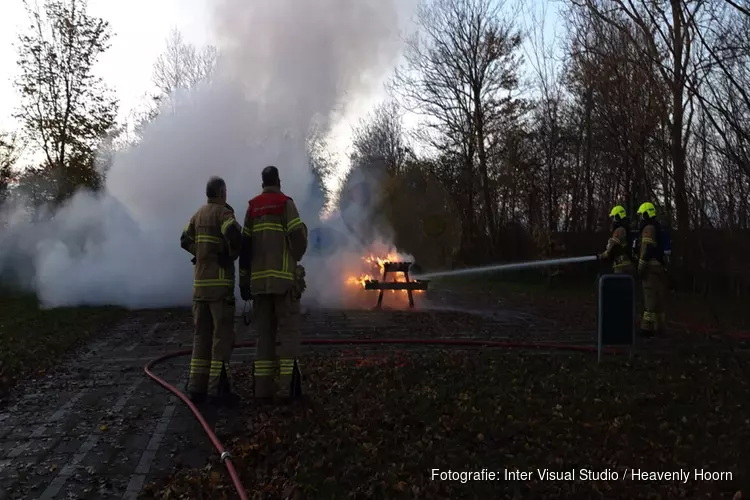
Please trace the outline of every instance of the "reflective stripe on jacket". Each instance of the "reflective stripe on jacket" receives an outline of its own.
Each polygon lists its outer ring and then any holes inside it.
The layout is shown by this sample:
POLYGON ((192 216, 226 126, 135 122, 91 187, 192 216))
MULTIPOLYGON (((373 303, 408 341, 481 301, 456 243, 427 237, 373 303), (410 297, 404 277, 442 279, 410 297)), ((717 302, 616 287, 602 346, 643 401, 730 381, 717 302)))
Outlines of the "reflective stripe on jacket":
POLYGON ((601 256, 613 260, 613 269, 615 273, 632 271, 632 264, 631 259, 628 253, 629 252, 628 237, 626 229, 622 227, 617 227, 608 241, 606 250, 601 256))
POLYGON ((195 256, 193 300, 218 300, 234 295, 235 271, 234 261, 238 258, 241 241, 241 227, 234 217, 234 212, 229 206, 218 200, 210 200, 197 211, 183 231, 180 246, 195 256))
POLYGON ((252 294, 283 294, 291 290, 294 283, 297 264, 304 254, 307 246, 307 229, 300 219, 298 211, 292 199, 281 192, 278 187, 265 187, 262 194, 250 200, 244 223, 240 256, 240 287, 251 287, 252 294))

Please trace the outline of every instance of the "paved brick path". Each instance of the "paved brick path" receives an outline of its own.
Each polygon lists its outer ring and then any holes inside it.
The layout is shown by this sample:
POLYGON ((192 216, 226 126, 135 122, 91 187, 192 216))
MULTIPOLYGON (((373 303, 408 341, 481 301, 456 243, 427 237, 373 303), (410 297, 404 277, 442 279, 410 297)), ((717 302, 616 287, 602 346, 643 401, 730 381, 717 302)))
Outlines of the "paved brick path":
MULTIPOLYGON (((189 414, 160 388, 148 380, 142 372, 143 359, 163 351, 178 348, 185 339, 185 326, 181 320, 166 314, 151 314, 137 314, 76 353, 41 379, 25 382, 16 388, 14 401, 0 412, 0 499, 113 498, 135 498, 147 476, 169 471, 174 464, 168 458, 179 434, 194 427, 189 414)), ((182 367, 170 367, 165 374, 177 381, 182 377, 182 367)))
MULTIPOLYGON (((178 466, 201 467, 213 451, 187 407, 143 375, 142 367, 146 362, 162 353, 189 347, 191 340, 190 312, 185 311, 135 313, 126 321, 102 335, 41 378, 24 382, 17 387, 8 407, 0 409, 0 499, 63 499, 136 498, 143 485, 178 466)), ((592 344, 592 331, 566 332, 562 338, 552 322, 529 314, 495 309, 492 313, 462 312, 439 310, 413 312, 399 311, 313 311, 305 314, 304 337, 327 338, 375 338, 379 337, 442 338, 468 337, 507 340, 550 340, 592 344)), ((180 388, 185 382, 187 359, 178 359, 157 368, 159 374, 180 388)), ((243 363, 252 357, 253 349, 237 349, 233 363, 243 363)), ((252 332, 238 319, 239 340, 252 339, 252 332)), ((370 346, 366 352, 394 350, 390 347, 370 346)))

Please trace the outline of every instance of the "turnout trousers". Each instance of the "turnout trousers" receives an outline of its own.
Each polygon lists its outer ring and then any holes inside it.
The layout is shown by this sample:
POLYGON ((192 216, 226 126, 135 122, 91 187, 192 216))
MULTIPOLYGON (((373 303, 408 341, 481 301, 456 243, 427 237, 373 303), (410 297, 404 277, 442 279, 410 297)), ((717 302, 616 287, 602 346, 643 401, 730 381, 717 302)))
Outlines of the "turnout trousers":
POLYGON ((658 333, 660 334, 664 332, 666 325, 665 305, 667 288, 666 275, 662 267, 651 266, 643 278, 643 288, 644 310, 641 325, 642 332, 649 334, 658 333))
POLYGON ((619 256, 614 260, 613 265, 613 274, 629 274, 635 279, 636 275, 635 268, 633 264, 630 260, 623 256, 619 256))
MULTIPOLYGON (((633 279, 633 284, 634 288, 633 293, 634 297, 633 298, 637 305, 639 298, 638 299, 639 290, 637 284, 637 274, 631 261, 626 259, 617 259, 613 265, 613 273, 617 275, 630 275, 633 279)), ((638 313, 634 313, 636 317, 633 318, 634 322, 633 325, 637 324, 637 314, 638 313)))
POLYGON ((253 296, 253 314, 258 336, 256 354, 253 373, 254 377, 254 397, 264 399, 273 398, 279 389, 282 397, 294 398, 301 395, 301 375, 299 357, 301 352, 300 339, 300 317, 299 300, 293 300, 291 291, 284 294, 262 294, 253 296), (276 369, 279 375, 276 381, 276 369))
POLYGON ((191 393, 204 394, 211 396, 220 396, 229 391, 229 362, 231 358, 235 338, 234 325, 235 303, 234 296, 215 301, 193 301, 193 312, 195 328, 188 389, 191 393))

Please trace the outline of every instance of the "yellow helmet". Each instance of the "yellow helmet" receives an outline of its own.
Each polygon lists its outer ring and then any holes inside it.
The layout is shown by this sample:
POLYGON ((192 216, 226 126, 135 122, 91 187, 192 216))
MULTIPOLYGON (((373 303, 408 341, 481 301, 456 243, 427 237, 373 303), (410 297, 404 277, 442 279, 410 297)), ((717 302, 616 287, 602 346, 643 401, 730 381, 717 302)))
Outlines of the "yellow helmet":
POLYGON ((646 202, 641 204, 637 212, 637 214, 644 218, 656 218, 656 210, 654 205, 650 202, 646 202))
POLYGON ((610 213, 610 217, 615 218, 619 220, 624 220, 627 216, 627 212, 623 206, 618 205, 618 206, 613 207, 610 213))

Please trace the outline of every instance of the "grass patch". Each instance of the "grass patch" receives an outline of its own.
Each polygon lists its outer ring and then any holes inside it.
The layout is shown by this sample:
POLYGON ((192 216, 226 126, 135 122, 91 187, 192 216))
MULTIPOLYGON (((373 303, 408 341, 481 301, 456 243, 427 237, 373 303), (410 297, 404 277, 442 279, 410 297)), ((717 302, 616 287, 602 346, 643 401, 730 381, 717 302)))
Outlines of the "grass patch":
POLYGON ((495 292, 514 292, 540 294, 566 294, 570 293, 591 294, 595 293, 595 282, 589 283, 579 283, 561 282, 531 279, 527 280, 514 280, 498 276, 478 277, 474 278, 468 277, 445 277, 433 279, 430 284, 446 288, 452 288, 489 289, 495 292))
POLYGON ((63 353, 91 335, 121 319, 125 315, 125 310, 117 307, 83 307, 42 310, 36 297, 32 295, 0 291, 0 396, 8 390, 19 378, 30 374, 42 372, 56 362, 63 353))
MULTIPOLYGON (((251 498, 513 498, 514 492, 522 498, 731 498, 736 491, 750 488, 748 404, 749 375, 737 359, 719 354, 636 360, 631 366, 619 357, 597 366, 594 355, 549 355, 518 352, 437 350, 416 352, 374 365, 348 361, 318 353, 305 360, 306 388, 312 402, 306 406, 241 410, 220 431, 220 437, 229 448, 251 498), (690 471, 689 481, 582 480, 580 469, 624 473, 627 468, 653 472, 690 471), (432 481, 430 471, 488 471, 502 474, 504 469, 533 472, 526 481, 432 481), (537 474, 537 468, 559 472, 578 471, 577 480, 542 481, 537 474), (695 479, 694 469, 733 473, 731 480, 709 482, 695 479)), ((207 468, 181 472, 146 489, 152 498, 234 498, 233 489, 222 466, 215 461, 207 468)), ((246 369, 234 372, 242 395, 249 398, 251 373, 246 369)))
MULTIPOLYGON (((472 293, 480 290, 485 294, 499 297, 516 307, 523 308, 530 305, 536 310, 544 312, 548 317, 563 321, 576 318, 587 315, 595 319, 598 288, 598 278, 595 274, 590 282, 562 280, 549 282, 532 276, 528 278, 510 276, 497 274, 456 276, 435 278, 430 284, 432 290, 448 289, 472 293)), ((717 330, 750 335, 750 309, 745 298, 727 297, 715 295, 709 297, 680 291, 669 291, 667 295, 667 305, 666 309, 668 321, 687 326, 695 332, 717 330)), ((639 315, 643 307, 642 282, 637 279, 635 283, 635 296, 639 315)))

